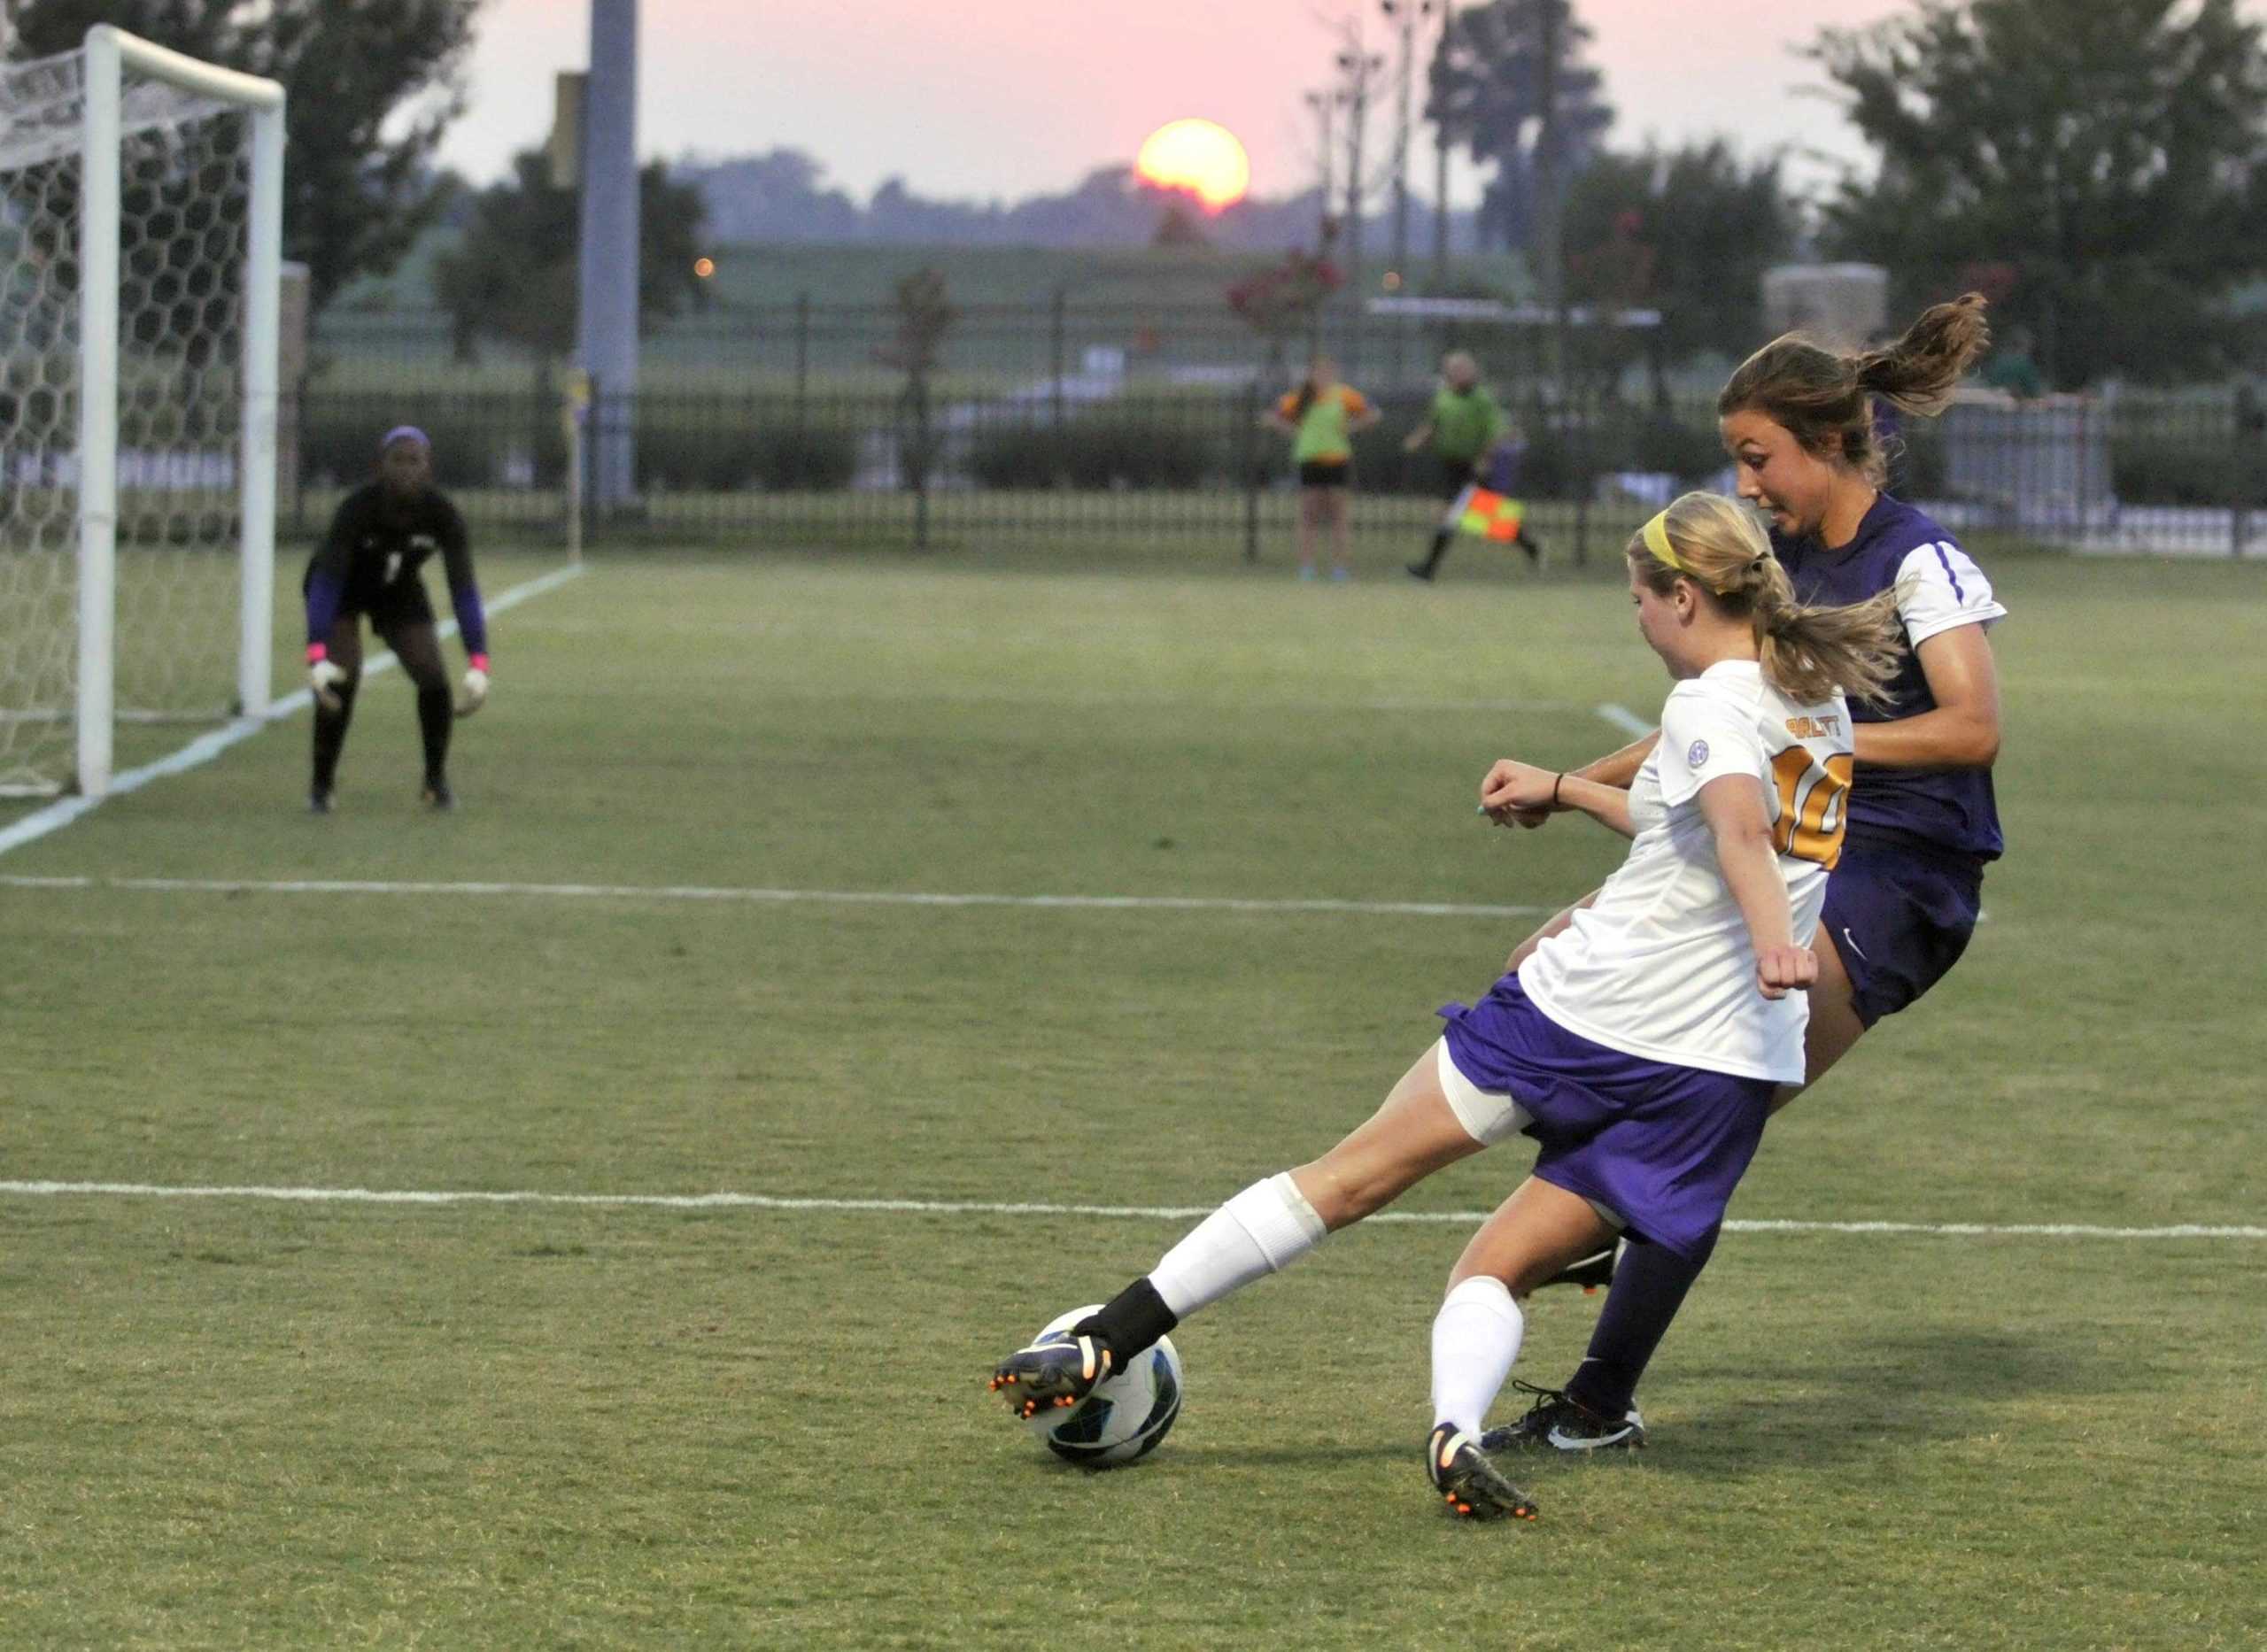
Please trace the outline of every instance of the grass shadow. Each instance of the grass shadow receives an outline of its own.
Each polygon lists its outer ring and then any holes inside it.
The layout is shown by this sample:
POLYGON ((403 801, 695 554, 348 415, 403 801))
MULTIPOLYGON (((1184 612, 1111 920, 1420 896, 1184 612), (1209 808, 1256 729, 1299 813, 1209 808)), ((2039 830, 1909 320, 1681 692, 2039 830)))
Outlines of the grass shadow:
POLYGON ((1909 1327, 1843 1344, 1834 1363, 1799 1367, 1786 1362, 1737 1366, 1722 1362, 1681 1370, 1677 1386, 1706 1396, 1688 1408, 1666 1393, 1649 1420, 1653 1436, 1643 1460, 1658 1471, 1720 1476, 1769 1467, 1792 1455, 1809 1464, 1852 1464, 1923 1443, 1992 1433, 2002 1428, 2009 1407, 2033 1396, 2143 1393, 2145 1375, 2066 1339, 1963 1325, 1909 1327))

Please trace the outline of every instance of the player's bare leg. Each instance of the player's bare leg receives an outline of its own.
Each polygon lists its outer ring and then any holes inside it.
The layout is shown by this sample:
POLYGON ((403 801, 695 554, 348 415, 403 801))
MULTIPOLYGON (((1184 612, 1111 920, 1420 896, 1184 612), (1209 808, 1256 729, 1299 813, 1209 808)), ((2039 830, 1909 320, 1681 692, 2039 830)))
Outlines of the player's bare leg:
POLYGON ((1459 1121, 1441 1088, 1437 1054, 1429 1047, 1402 1077, 1373 1115, 1324 1154, 1289 1173, 1298 1190, 1330 1232, 1377 1212, 1428 1176, 1483 1148, 1459 1121))
POLYGON ((997 1365, 988 1385, 1019 1417, 1073 1405, 1185 1316, 1297 1260, 1331 1231, 1364 1218, 1434 1171, 1483 1146, 1465 1129, 1441 1090, 1437 1054, 1429 1048, 1404 1076, 1374 1114, 1320 1158, 1245 1188, 1175 1245, 1153 1269, 1074 1327, 1064 1339, 1021 1348, 997 1365))
POLYGON ((1818 961, 1818 977, 1807 995, 1810 1008, 1805 1039, 1805 1080, 1800 1086, 1783 1086, 1773 1095, 1772 1108, 1774 1115, 1807 1090, 1845 1055, 1867 1030, 1855 1007, 1853 987, 1833 938, 1822 923, 1811 947, 1818 961))
POLYGON ((1316 574, 1316 543, 1319 529, 1325 518, 1328 499, 1327 490, 1304 485, 1299 491, 1296 548, 1299 575, 1302 579, 1312 579, 1316 574))
POLYGON ((1345 487, 1330 490, 1329 519, 1333 552, 1333 577, 1341 581, 1351 579, 1350 518, 1351 505, 1351 490, 1345 487))

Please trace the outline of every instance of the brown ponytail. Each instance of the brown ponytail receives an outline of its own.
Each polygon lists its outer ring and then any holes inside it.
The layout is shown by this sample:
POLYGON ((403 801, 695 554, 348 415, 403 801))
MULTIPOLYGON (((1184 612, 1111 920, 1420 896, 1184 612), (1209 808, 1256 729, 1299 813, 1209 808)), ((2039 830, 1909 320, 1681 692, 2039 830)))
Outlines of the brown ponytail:
POLYGON ((1794 333, 1783 336, 1751 356, 1729 377, 1718 398, 1720 417, 1752 410, 1788 429, 1808 452, 1843 461, 1879 486, 1887 465, 1873 428, 1871 398, 1877 396, 1905 413, 1932 417, 1948 405, 1955 389, 1991 342, 1984 296, 1973 292, 1923 312, 1899 340, 1851 357, 1828 351, 1794 333))
POLYGON ((1903 645, 1894 591, 1845 607, 1800 605, 1752 513, 1722 495, 1691 491, 1673 501, 1662 516, 1675 567, 1656 556, 1642 532, 1630 540, 1626 554, 1634 573, 1650 590, 1666 596, 1680 577, 1688 579, 1723 612, 1751 621, 1765 679, 1791 699, 1811 705, 1841 693, 1852 699, 1880 703, 1895 674, 1903 645))

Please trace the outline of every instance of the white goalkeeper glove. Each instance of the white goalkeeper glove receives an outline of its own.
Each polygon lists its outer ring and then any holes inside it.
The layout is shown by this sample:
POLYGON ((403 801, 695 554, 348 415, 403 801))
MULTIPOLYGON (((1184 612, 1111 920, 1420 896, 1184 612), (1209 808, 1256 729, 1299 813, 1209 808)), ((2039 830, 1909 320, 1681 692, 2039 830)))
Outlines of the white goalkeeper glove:
POLYGON ((342 708, 344 700, 337 691, 337 685, 345 681, 348 674, 328 658, 321 644, 310 647, 309 664, 309 685, 314 700, 322 710, 335 714, 342 708))
POLYGON ((472 715, 481 709, 488 694, 490 680, 487 669, 487 656, 473 655, 464 676, 461 694, 455 706, 455 714, 460 718, 472 715))

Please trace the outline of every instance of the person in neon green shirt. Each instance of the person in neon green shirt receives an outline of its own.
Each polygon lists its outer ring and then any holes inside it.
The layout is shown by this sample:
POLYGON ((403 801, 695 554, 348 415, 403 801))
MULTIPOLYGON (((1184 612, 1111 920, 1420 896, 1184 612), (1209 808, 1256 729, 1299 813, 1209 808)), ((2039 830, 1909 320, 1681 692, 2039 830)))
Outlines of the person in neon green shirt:
POLYGON ((1352 469, 1352 436, 1377 422, 1380 415, 1359 392, 1339 381, 1335 364, 1327 356, 1315 356, 1301 384, 1263 416, 1263 421, 1294 439, 1292 455, 1301 487, 1297 544, 1300 578, 1311 580, 1316 575, 1316 539, 1325 528, 1331 533, 1334 560, 1333 578, 1341 581, 1351 578, 1348 519, 1352 469))
MULTIPOLYGON (((1475 481, 1505 494, 1516 486, 1517 462, 1524 445, 1518 430, 1490 391, 1481 382, 1477 363, 1469 353, 1455 350, 1443 358, 1441 382, 1427 418, 1404 442, 1404 451, 1412 453, 1429 446, 1438 462, 1440 497, 1452 504, 1475 481)), ((1406 568, 1411 576, 1430 582, 1458 532, 1452 514, 1435 529, 1428 557, 1406 568)), ((1517 543, 1533 563, 1539 565, 1540 546, 1522 524, 1517 543)))

